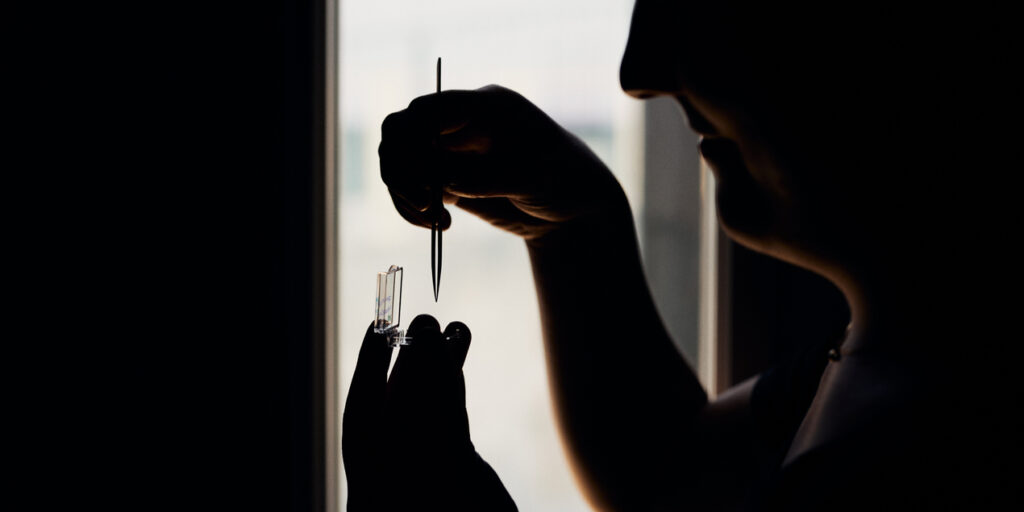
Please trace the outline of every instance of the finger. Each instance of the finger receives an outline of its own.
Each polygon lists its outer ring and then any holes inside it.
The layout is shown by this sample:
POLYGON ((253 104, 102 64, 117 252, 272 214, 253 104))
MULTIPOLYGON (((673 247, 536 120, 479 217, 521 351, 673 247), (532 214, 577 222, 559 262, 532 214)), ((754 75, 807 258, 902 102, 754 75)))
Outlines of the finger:
POLYGON ((382 179, 392 192, 406 201, 412 210, 422 212, 426 211, 432 203, 433 195, 431 191, 440 180, 439 174, 437 140, 438 134, 436 129, 428 128, 431 123, 414 113, 404 110, 387 116, 382 125, 382 138, 378 151, 382 179))
POLYGON ((461 322, 456 321, 448 324, 443 334, 444 344, 445 350, 451 364, 452 368, 461 369, 467 356, 472 336, 468 326, 461 322))
POLYGON ((438 93, 421 96, 413 100, 406 109, 388 115, 382 124, 382 140, 402 142, 402 146, 413 144, 421 148, 447 147, 440 142, 446 139, 451 144, 450 149, 454 149, 467 141, 478 140, 483 134, 472 135, 474 128, 482 124, 476 121, 486 117, 482 93, 478 91, 450 90, 438 93))
POLYGON ((399 194, 415 210, 422 212, 429 207, 431 199, 428 188, 433 172, 424 165, 437 152, 424 148, 416 148, 413 143, 401 140, 385 139, 379 144, 378 153, 382 181, 393 191, 399 194))
POLYGON ((438 227, 443 231, 448 229, 451 224, 451 214, 444 206, 443 199, 440 204, 434 205, 423 214, 423 215, 428 221, 427 227, 432 227, 435 219, 438 221, 438 227))
POLYGON ((431 220, 425 215, 425 211, 418 210, 412 203, 401 194, 393 189, 389 189, 389 193, 392 199, 394 205, 399 214, 407 221, 415 225, 429 228, 431 225, 431 220))
POLYGON ((449 229, 452 221, 450 212, 445 208, 442 207, 441 217, 439 227, 443 231, 449 229))
POLYGON ((484 115, 486 96, 481 91, 463 90, 449 90, 438 93, 430 94, 418 97, 411 102, 406 110, 424 123, 424 128, 438 134, 451 134, 462 130, 484 115))
POLYGON ((494 134, 483 126, 467 124, 455 132, 442 134, 438 139, 438 147, 443 150, 455 153, 485 155, 490 153, 494 144, 494 134))
POLYGON ((441 134, 441 130, 432 113, 408 108, 403 110, 389 114, 382 122, 381 129, 382 141, 401 141, 405 145, 413 144, 422 149, 435 147, 436 138, 441 134))
POLYGON ((523 198, 533 196, 549 187, 550 176, 538 175, 527 164, 519 165, 513 164, 516 156, 508 155, 502 158, 497 156, 447 152, 440 154, 439 173, 445 185, 445 192, 457 197, 474 198, 489 198, 496 197, 523 198))
POLYGON ((381 408, 385 398, 387 379, 387 372, 390 361, 392 349, 388 344, 385 335, 375 333, 372 324, 367 330, 358 356, 355 371, 351 382, 345 409, 346 422, 352 416, 364 416, 373 410, 381 408))
POLYGON ((473 90, 450 90, 418 97, 412 101, 407 109, 421 118, 431 119, 440 130, 442 136, 473 128, 487 126, 486 120, 497 118, 505 120, 502 124, 515 130, 518 126, 518 121, 524 119, 523 113, 529 111, 527 118, 542 113, 521 94, 506 88, 493 84, 473 90))
POLYGON ((464 332, 468 336, 462 336, 464 324, 449 325, 445 332, 450 337, 458 332, 461 343, 454 352, 449 349, 437 321, 428 315, 419 315, 410 325, 408 333, 413 337, 412 343, 401 348, 388 385, 388 426, 396 431, 405 433, 402 441, 396 441, 395 449, 406 457, 411 453, 424 453, 438 450, 447 454, 454 448, 464 449, 469 442, 468 423, 465 407, 465 390, 460 367, 452 363, 455 357, 464 358, 469 338, 467 328, 464 332), (415 436, 409 436, 409 428, 416 428, 415 436))
POLYGON ((441 163, 441 156, 436 149, 416 148, 407 148, 402 141, 386 140, 381 142, 379 149, 381 176, 388 188, 397 209, 402 216, 412 224, 429 228, 440 215, 441 229, 447 229, 450 225, 450 214, 443 209, 443 201, 446 195, 449 202, 453 202, 454 195, 444 193, 444 184, 447 180, 444 167, 441 163), (435 200, 438 192, 442 195, 442 207, 438 214, 433 211, 438 204, 435 200))
POLYGON ((399 399, 410 398, 402 395, 421 395, 429 392, 434 382, 429 376, 437 370, 439 364, 444 364, 440 327, 436 319, 429 315, 419 315, 411 323, 406 334, 412 338, 411 343, 400 350, 389 380, 388 387, 389 396, 399 399))
MULTIPOLYGON (((433 223, 433 213, 429 211, 421 212, 416 210, 410 205, 399 195, 392 191, 390 193, 394 204, 397 211, 405 220, 414 225, 427 228, 431 228, 433 223)), ((452 220, 450 212, 443 208, 440 226, 441 230, 447 230, 451 225, 452 220)))

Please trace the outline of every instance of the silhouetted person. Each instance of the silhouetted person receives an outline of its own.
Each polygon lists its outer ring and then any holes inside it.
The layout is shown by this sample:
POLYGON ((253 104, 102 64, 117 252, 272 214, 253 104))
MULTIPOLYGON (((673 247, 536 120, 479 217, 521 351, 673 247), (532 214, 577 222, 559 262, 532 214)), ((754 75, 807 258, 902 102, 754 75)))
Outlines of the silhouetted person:
MULTIPOLYGON (((1015 363, 993 321, 992 296, 971 281, 999 277, 1000 262, 984 238, 1009 224, 976 196, 1003 162, 1008 88, 999 73, 1011 67, 1000 14, 975 6, 918 9, 866 1, 848 9, 821 5, 805 8, 786 3, 682 2, 638 0, 621 69, 621 87, 636 98, 666 95, 678 99, 716 176, 718 219, 730 237, 750 248, 820 273, 840 288, 850 305, 852 321, 843 340, 824 340, 788 363, 735 386, 711 401, 670 339, 653 305, 642 271, 633 220, 623 191, 607 168, 579 141, 516 92, 495 86, 423 96, 384 121, 380 168, 400 214, 413 224, 430 227, 430 184, 441 176, 446 201, 524 239, 531 258, 560 428, 587 497, 597 508, 618 510, 733 509, 832 510, 983 508, 1018 496, 1019 388, 1007 372, 1015 363)), ((404 495, 424 508, 494 510, 514 507, 493 472, 474 452, 468 435, 459 362, 415 370, 418 347, 403 350, 386 394, 387 350, 379 339, 367 335, 345 417, 344 452, 354 509, 403 508, 394 495, 404 495), (417 375, 424 386, 415 404, 399 399, 404 372, 417 375), (372 417, 400 416, 398 426, 369 422, 372 417), (373 437, 391 428, 396 436, 373 437)), ((422 353, 444 354, 444 345, 426 343, 422 353)), ((416 327, 435 332, 437 322, 421 317, 416 327)))

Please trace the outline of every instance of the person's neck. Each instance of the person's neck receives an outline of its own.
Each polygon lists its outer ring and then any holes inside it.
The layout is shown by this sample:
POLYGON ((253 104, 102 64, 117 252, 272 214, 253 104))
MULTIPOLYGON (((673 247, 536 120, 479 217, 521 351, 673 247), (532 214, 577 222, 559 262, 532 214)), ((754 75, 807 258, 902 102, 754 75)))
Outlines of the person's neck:
POLYGON ((848 301, 851 312, 850 328, 839 350, 842 357, 907 357, 917 360, 929 360, 954 356, 956 351, 952 350, 969 317, 964 313, 965 298, 961 289, 940 275, 935 275, 928 270, 929 264, 870 275, 850 277, 838 283, 848 301))

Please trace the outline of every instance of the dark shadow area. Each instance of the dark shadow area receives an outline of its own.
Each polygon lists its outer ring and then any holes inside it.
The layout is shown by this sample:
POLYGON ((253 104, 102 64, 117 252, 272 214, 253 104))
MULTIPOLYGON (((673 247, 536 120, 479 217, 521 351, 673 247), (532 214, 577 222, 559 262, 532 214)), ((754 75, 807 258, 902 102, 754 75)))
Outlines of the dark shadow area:
POLYGON ((70 276, 51 289, 63 299, 51 311, 51 319, 67 329, 76 355, 70 372, 60 371, 60 399, 39 397, 38 407, 59 410, 58 433, 38 445, 55 449, 53 456, 36 454, 51 469, 50 491, 85 507, 134 510, 322 510, 324 496, 322 316, 319 307, 323 292, 321 223, 323 99, 323 1, 265 1, 225 6, 182 4, 91 11, 78 18, 57 58, 40 57, 45 66, 61 70, 56 82, 75 105, 48 120, 65 128, 48 141, 49 151, 68 157, 68 177, 52 178, 51 187, 72 192, 47 202, 60 210, 62 230, 38 228, 56 239, 60 263, 46 271, 70 276))
POLYGON ((730 299, 729 316, 730 328, 729 337, 731 362, 730 381, 735 384, 791 359, 808 346, 822 346, 824 352, 841 342, 850 318, 849 306, 839 290, 831 283, 817 274, 750 250, 732 242, 728 242, 727 253, 731 275, 726 291, 730 299))

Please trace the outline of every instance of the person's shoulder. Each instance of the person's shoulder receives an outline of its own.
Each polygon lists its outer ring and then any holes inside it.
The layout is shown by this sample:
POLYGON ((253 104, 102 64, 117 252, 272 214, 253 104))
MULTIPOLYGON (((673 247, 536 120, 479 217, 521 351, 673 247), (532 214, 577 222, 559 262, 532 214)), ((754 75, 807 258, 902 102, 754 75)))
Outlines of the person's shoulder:
MULTIPOLYGON (((1021 471, 1012 464, 1021 449, 1009 426, 1013 420, 1008 407, 993 413, 1001 419, 984 419, 977 411, 988 406, 986 400, 977 398, 972 402, 951 399, 950 390, 959 387, 955 384, 937 385, 908 384, 902 381, 868 384, 864 377, 857 381, 877 393, 860 392, 863 407, 850 407, 846 428, 834 430, 831 436, 821 438, 787 460, 766 503, 770 510, 880 510, 980 509, 1020 498, 1019 479, 1021 471)), ((842 390, 833 395, 833 404, 843 405, 843 394, 842 390)))
POLYGON ((941 447, 931 446, 923 440, 898 434, 883 426, 886 422, 879 422, 864 426, 848 435, 804 452, 787 463, 763 506, 770 510, 928 510, 955 504, 966 504, 975 497, 972 484, 956 476, 956 462, 947 456, 941 447))

